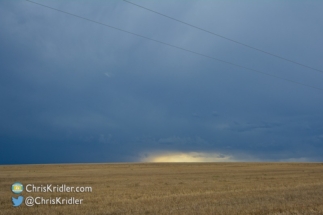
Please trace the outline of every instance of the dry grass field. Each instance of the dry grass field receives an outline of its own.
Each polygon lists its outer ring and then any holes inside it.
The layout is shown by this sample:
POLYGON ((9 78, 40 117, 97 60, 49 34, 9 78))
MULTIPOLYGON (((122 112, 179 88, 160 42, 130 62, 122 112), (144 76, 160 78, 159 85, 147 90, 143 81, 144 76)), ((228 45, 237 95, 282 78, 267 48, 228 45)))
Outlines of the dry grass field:
POLYGON ((57 165, 32 165, 0 166, 0 214, 114 214, 136 214, 140 215, 151 214, 220 214, 234 215, 253 214, 274 214, 279 215, 296 214, 323 214, 323 164, 317 163, 139 163, 137 164, 97 164, 57 165), (72 197, 84 199, 82 205, 37 205, 30 208, 23 204, 18 207, 12 207, 11 197, 19 195, 11 193, 11 184, 17 181, 26 184, 44 185, 49 184, 58 185, 65 184, 69 186, 91 186, 94 190, 90 193, 29 193, 23 192, 22 196, 60 197, 72 197))

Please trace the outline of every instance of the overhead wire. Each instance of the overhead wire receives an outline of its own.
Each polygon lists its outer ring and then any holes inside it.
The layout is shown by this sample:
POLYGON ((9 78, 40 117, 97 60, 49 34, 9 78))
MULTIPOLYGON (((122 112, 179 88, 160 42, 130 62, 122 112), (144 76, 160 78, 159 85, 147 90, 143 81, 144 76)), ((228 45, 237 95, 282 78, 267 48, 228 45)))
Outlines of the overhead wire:
POLYGON ((35 2, 34 1, 26 0, 26 1, 46 8, 60 12, 66 14, 94 23, 107 27, 123 32, 129 34, 143 38, 163 45, 177 49, 197 55, 214 60, 220 62, 233 66, 247 70, 258 73, 278 79, 280 79, 286 81, 303 86, 323 91, 323 88, 318 87, 305 84, 278 76, 258 70, 243 66, 238 64, 223 60, 204 54, 197 52, 184 48, 164 42, 154 39, 135 33, 116 27, 103 23, 84 17, 68 12, 55 8, 35 2))
POLYGON ((292 60, 286 58, 261 49, 255 47, 238 41, 227 37, 210 31, 205 29, 189 23, 164 14, 154 10, 148 8, 138 4, 131 2, 127 0, 122 0, 127 3, 143 9, 159 15, 167 18, 180 23, 191 27, 210 34, 214 36, 216 36, 226 40, 243 46, 271 56, 297 65, 300 66, 304 67, 308 69, 323 73, 323 71, 292 60))

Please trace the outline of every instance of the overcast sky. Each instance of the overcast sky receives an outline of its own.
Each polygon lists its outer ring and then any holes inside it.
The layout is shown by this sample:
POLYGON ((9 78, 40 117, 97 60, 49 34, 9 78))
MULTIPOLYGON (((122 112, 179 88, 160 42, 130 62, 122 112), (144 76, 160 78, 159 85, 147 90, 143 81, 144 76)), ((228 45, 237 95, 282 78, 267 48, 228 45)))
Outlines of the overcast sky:
MULTIPOLYGON (((219 62, 122 32, 25 1, 2 0, 0 7, 0 164, 12 164, 94 162, 186 161, 323 161, 323 91, 304 86, 219 62)), ((258 1, 253 0, 239 1, 197 1, 156 1, 132 0, 132 2, 232 39, 323 71, 323 12, 323 1, 312 0, 258 1)), ((222 39, 158 15, 120 0, 98 1, 74 1, 34 0, 39 3, 173 45, 293 81, 323 89, 323 72, 311 70, 222 39)))

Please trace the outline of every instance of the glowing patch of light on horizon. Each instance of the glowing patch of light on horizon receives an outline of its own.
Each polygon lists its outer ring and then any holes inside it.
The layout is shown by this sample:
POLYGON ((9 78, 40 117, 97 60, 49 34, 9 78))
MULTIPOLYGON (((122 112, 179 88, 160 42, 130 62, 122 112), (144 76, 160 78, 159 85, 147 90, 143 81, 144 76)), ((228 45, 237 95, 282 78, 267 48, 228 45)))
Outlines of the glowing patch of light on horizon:
POLYGON ((230 156, 229 156, 217 153, 213 153, 193 152, 183 153, 171 152, 168 152, 164 153, 154 153, 147 155, 145 155, 147 156, 140 161, 145 162, 231 162, 236 161, 230 156))

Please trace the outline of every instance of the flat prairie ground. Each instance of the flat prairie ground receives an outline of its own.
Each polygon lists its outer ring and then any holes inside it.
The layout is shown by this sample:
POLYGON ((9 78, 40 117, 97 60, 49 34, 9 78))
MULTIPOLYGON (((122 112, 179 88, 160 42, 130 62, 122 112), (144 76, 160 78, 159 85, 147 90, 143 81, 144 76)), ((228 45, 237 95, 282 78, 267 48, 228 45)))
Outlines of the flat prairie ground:
POLYGON ((124 163, 122 164, 75 164, 53 165, 20 165, 0 166, 0 214, 115 214, 136 214, 140 215, 155 214, 217 214, 236 215, 251 214, 303 215, 310 214, 323 214, 323 163, 317 163, 133 163, 124 163), (29 196, 46 198, 67 197, 73 197, 84 200, 81 205, 36 205, 28 208, 24 203, 18 207, 13 207, 10 198, 20 196, 11 192, 11 185, 17 181, 24 185, 31 184, 37 186, 49 184, 55 185, 80 186, 92 187, 92 192, 86 193, 30 193, 23 191, 21 195, 25 198, 29 196))

